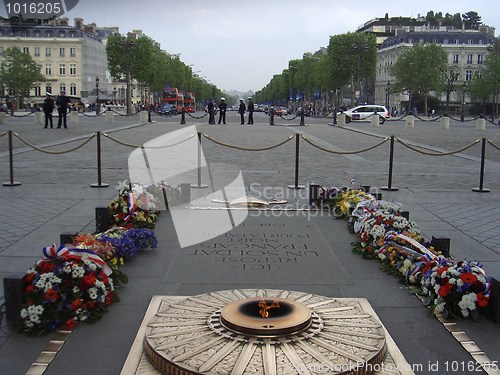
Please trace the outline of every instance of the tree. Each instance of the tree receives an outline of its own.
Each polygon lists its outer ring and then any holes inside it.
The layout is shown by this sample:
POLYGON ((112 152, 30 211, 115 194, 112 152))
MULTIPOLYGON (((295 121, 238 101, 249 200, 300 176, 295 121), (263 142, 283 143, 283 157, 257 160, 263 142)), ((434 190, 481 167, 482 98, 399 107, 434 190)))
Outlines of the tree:
POLYGON ((477 12, 474 11, 470 11, 462 15, 462 19, 464 23, 466 29, 469 29, 478 30, 480 25, 482 24, 481 19, 477 12))
POLYGON ((350 84, 351 88, 351 102, 354 106, 355 98, 355 92, 358 88, 361 92, 361 82, 365 79, 371 79, 375 76, 376 70, 377 49, 376 48, 376 37, 372 34, 356 32, 332 36, 327 49, 328 54, 332 68, 331 73, 331 80, 335 82, 337 87, 341 88, 350 84))
POLYGON ((450 95, 453 90, 458 79, 461 70, 457 67, 453 66, 447 69, 442 71, 442 78, 443 86, 442 90, 445 92, 446 98, 446 112, 449 113, 449 109, 450 95))
POLYGON ((396 61, 391 68, 391 74, 396 78, 396 82, 391 86, 391 92, 407 92, 409 96, 408 111, 410 111, 412 99, 415 95, 421 95, 425 97, 425 111, 427 114, 427 96, 432 91, 440 91, 442 88, 442 72, 447 70, 447 54, 442 47, 434 43, 426 44, 416 43, 411 47, 404 49, 396 61))
POLYGON ((27 53, 23 53, 18 47, 6 48, 3 55, 3 60, 0 65, 0 84, 11 96, 16 97, 19 104, 21 98, 29 96, 31 88, 33 88, 35 83, 45 81, 45 77, 40 72, 41 66, 35 62, 33 58, 27 53))

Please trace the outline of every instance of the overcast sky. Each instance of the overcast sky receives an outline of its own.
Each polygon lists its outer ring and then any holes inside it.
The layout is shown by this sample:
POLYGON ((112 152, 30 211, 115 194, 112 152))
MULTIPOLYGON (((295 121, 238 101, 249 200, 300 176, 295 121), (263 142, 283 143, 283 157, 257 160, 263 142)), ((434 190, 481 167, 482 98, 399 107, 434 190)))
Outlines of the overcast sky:
POLYGON ((161 48, 171 53, 180 53, 180 60, 189 65, 193 65, 192 69, 223 90, 259 90, 268 83, 274 74, 281 73, 291 59, 301 58, 304 52, 313 52, 328 44, 330 35, 352 32, 368 20, 389 14, 389 17, 426 15, 429 10, 446 13, 464 13, 472 10, 478 12, 484 23, 500 29, 500 14, 495 0, 419 0, 360 0, 354 1, 320 0, 309 1, 305 0, 215 0, 211 1, 187 0, 79 0, 79 4, 67 14, 72 25, 74 17, 83 17, 85 23, 95 22, 98 26, 119 26, 121 34, 136 29, 141 29, 146 34, 161 43, 161 48))

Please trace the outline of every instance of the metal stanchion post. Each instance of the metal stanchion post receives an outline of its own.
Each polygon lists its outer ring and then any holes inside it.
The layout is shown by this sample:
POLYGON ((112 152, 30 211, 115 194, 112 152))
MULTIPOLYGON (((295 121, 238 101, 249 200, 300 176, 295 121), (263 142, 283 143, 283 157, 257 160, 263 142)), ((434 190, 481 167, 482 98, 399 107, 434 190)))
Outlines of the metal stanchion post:
POLYGON ((400 190, 397 188, 392 186, 393 163, 394 157, 394 136, 391 136, 390 145, 390 151, 389 168, 388 185, 386 186, 381 187, 381 190, 391 191, 395 191, 400 190))
POLYGON ((305 121, 304 117, 305 117, 304 113, 304 109, 302 107, 300 115, 300 126, 305 126, 305 121))
POLYGON ((183 107, 181 114, 181 120, 180 124, 182 125, 186 124, 185 116, 185 112, 186 113, 184 108, 183 107))
POLYGON ((274 111, 272 107, 270 110, 270 125, 275 125, 274 122, 274 111))
POLYGON ((3 186, 18 186, 22 184, 19 182, 14 181, 14 177, 13 158, 13 131, 9 129, 8 133, 8 137, 9 157, 9 168, 10 180, 9 182, 5 182, 4 181, 3 186))
POLYGON ((300 135, 298 132, 296 135, 296 145, 295 166, 295 184, 293 185, 289 185, 288 188, 291 189, 303 189, 306 187, 298 184, 299 175, 299 171, 300 151, 300 135))
POLYGON ((202 153, 202 133, 198 131, 198 166, 197 170, 198 174, 198 178, 197 185, 191 185, 191 188, 207 188, 208 186, 201 183, 202 177, 202 168, 201 164, 202 158, 201 159, 202 153))
POLYGON ((486 142, 486 138, 482 137, 481 152, 481 160, 480 173, 480 177, 479 188, 472 188, 472 191, 477 192, 490 192, 490 189, 486 188, 484 188, 484 174, 485 158, 486 142))
POLYGON ((89 186, 97 188, 107 187, 110 185, 106 183, 102 183, 102 179, 101 154, 101 133, 99 130, 97 133, 97 163, 98 181, 96 184, 92 184, 89 186))

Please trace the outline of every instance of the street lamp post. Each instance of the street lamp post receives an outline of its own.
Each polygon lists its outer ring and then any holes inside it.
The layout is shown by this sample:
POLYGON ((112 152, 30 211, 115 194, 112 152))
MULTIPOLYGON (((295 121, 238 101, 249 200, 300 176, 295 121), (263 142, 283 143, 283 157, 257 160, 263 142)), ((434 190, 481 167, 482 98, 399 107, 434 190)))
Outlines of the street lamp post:
POLYGON ((96 86, 96 114, 97 116, 100 112, 99 101, 99 79, 97 76, 95 80, 96 86))
POLYGON ((494 124, 496 117, 497 113, 497 91, 496 87, 497 83, 497 63, 498 45, 496 40, 494 40, 487 49, 489 52, 493 52, 494 54, 494 63, 493 70, 494 68, 493 77, 493 91, 492 112, 491 119, 494 124))
POLYGON ((388 81, 385 90, 386 97, 385 100, 385 105, 388 110, 391 110, 389 109, 390 103, 390 89, 391 85, 390 81, 388 81))
POLYGON ((461 122, 464 122, 465 110, 465 96, 466 82, 464 82, 462 86, 462 90, 461 105, 460 116, 461 122))

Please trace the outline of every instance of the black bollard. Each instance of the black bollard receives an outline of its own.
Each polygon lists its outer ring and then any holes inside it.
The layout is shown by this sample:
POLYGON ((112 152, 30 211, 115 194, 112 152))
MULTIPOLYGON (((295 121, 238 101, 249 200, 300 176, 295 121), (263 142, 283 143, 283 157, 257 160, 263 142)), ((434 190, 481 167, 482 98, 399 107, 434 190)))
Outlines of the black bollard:
POLYGON ((432 236, 430 245, 437 251, 441 251, 442 255, 446 257, 450 257, 450 238, 446 237, 436 237, 432 236))
POLYGON ((8 276, 3 279, 4 294, 5 306, 5 316, 7 321, 14 323, 19 321, 21 311, 23 303, 23 296, 25 287, 23 278, 24 274, 17 274, 8 276))
POLYGON ((304 113, 304 109, 302 109, 300 113, 300 126, 305 126, 304 113))
POLYGON ((182 125, 186 124, 185 116, 185 112, 186 113, 184 108, 183 107, 181 114, 181 120, 180 124, 182 125))
POLYGON ((96 206, 95 211, 96 233, 101 233, 107 231, 112 225, 112 221, 111 214, 107 207, 97 207, 96 206))

